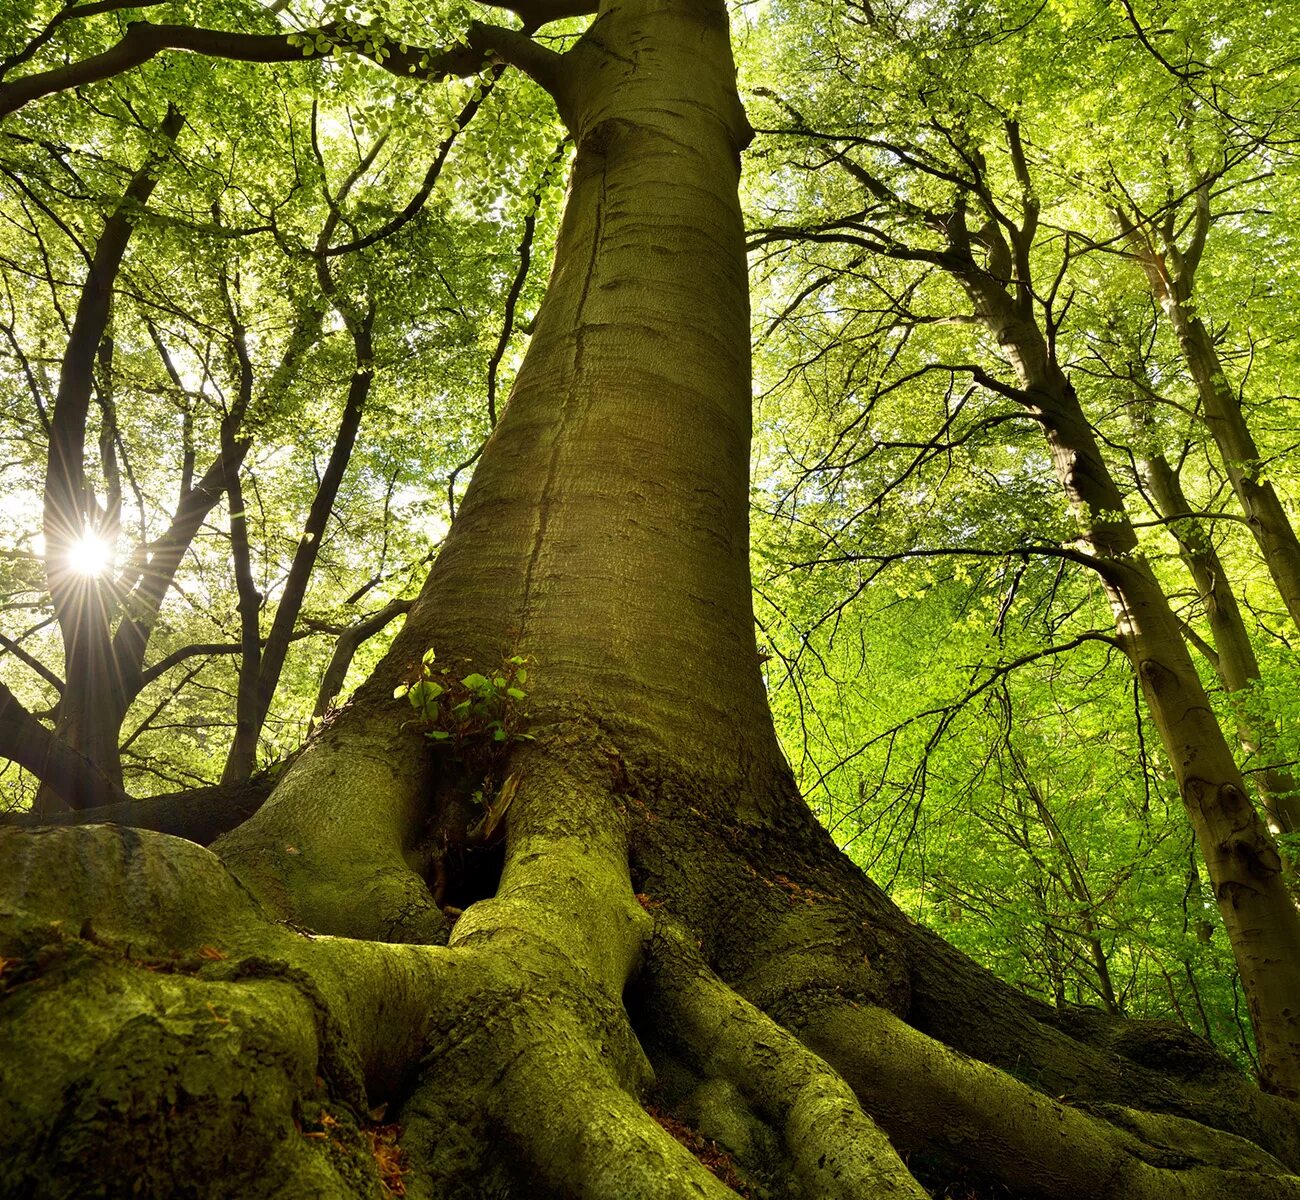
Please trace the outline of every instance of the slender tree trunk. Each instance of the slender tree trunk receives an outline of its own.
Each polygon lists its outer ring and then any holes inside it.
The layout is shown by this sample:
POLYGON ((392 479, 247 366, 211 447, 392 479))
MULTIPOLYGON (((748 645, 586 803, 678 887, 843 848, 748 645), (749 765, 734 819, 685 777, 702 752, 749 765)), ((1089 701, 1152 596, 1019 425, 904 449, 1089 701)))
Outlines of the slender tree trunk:
POLYGON ((1115 212, 1117 223, 1142 264, 1153 296, 1171 324, 1198 395, 1205 424, 1217 448, 1233 490, 1267 568, 1296 627, 1300 630, 1300 540, 1271 482, 1262 476, 1263 458, 1242 410, 1241 400, 1229 382, 1213 338, 1192 303, 1195 275, 1210 227, 1210 183, 1207 178, 1197 190, 1192 239, 1185 251, 1176 246, 1170 216, 1162 230, 1138 225, 1122 212, 1115 212), (1164 236, 1161 249, 1154 242, 1161 232, 1164 236))
MULTIPOLYGON (((1138 460, 1142 482, 1157 511, 1179 542, 1181 556, 1194 582, 1213 636, 1215 654, 1211 663, 1230 697, 1236 696, 1234 707, 1239 741, 1248 755, 1268 754, 1268 738, 1254 726, 1242 702, 1244 692, 1261 679, 1260 668, 1229 578, 1212 542, 1195 520, 1177 474, 1162 454, 1152 453, 1138 460)), ((1276 832, 1292 832, 1300 829, 1300 794, 1290 773, 1268 765, 1254 776, 1260 799, 1276 832)))
POLYGON ((1266 1087, 1294 1096, 1300 1095, 1300 918, 1283 880, 1280 854, 1249 798, 1241 775, 1187 650, 1178 621, 1141 551, 1122 496, 1102 456, 1073 387, 1055 361, 1040 330, 992 276, 967 269, 963 280, 980 316, 1012 360, 1025 394, 1024 402, 1041 422, 1059 479, 1080 525, 1080 546, 1103 581, 1114 613, 1119 640, 1134 667, 1201 848, 1248 998, 1266 1087))
POLYGON ((1205 421, 1217 447, 1234 492, 1272 578, 1296 627, 1300 629, 1300 542, 1272 483, 1262 476, 1263 458, 1244 416, 1239 398, 1229 383, 1214 342, 1200 317, 1189 313, 1187 303, 1167 296, 1159 297, 1175 331, 1202 404, 1205 421))
MULTIPOLYGON (((371 332, 372 312, 352 323, 358 361, 325 470, 318 485, 265 643, 252 646, 259 633, 257 607, 244 601, 252 580, 241 578, 239 588, 244 647, 238 691, 236 730, 222 775, 222 784, 231 785, 247 781, 255 771, 257 745, 278 683, 337 494, 352 453, 374 377, 371 332)), ((236 480, 232 480, 232 506, 241 493, 236 480)), ((246 522, 241 522, 244 551, 246 555, 246 522)))

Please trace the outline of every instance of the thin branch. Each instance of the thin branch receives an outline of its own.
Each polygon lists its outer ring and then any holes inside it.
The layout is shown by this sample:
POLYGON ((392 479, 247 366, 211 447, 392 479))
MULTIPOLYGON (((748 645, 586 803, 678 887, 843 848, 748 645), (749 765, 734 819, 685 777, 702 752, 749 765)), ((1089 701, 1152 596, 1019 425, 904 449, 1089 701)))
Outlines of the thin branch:
POLYGON ((0 648, 12 654, 48 683, 58 694, 62 695, 66 684, 48 668, 24 649, 15 641, 5 636, 0 633, 0 648))
POLYGON ((0 84, 0 118, 41 97, 107 79, 131 70, 165 51, 182 51, 243 62, 274 63, 329 57, 338 52, 354 52, 369 58, 384 70, 401 78, 434 80, 475 75, 493 54, 526 72, 548 89, 559 84, 561 55, 538 44, 523 32, 472 22, 464 42, 444 49, 423 48, 390 39, 379 31, 337 22, 299 33, 256 34, 162 23, 131 22, 122 38, 109 49, 82 60, 0 84))
POLYGON ((1036 661, 1069 652, 1088 642, 1100 642, 1116 649, 1123 649, 1116 638, 1096 631, 1089 631, 1076 636, 1067 642, 1028 653, 994 668, 987 678, 953 703, 923 710, 909 717, 887 730, 874 736, 821 772, 815 782, 805 790, 805 795, 824 785, 829 777, 881 741, 895 736, 904 729, 921 720, 935 716, 949 720, 952 716, 1013 671, 1036 661))
POLYGON ((487 401, 489 424, 495 427, 497 420, 496 398, 499 368, 513 335, 516 309, 531 267, 532 247, 537 222, 550 170, 561 162, 569 142, 566 138, 559 142, 543 169, 541 178, 531 198, 532 204, 525 218, 522 236, 518 248, 518 265, 505 301, 501 332, 489 363, 488 372, 487 401))

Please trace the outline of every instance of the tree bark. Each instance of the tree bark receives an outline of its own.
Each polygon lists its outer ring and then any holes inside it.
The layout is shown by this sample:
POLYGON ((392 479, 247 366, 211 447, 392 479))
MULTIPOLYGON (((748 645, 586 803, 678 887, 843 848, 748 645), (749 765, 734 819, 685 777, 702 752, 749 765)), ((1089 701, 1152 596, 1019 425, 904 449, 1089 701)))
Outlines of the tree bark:
POLYGON ((1152 294, 1174 331, 1201 404, 1204 422, 1217 448, 1237 500, 1267 568, 1296 627, 1300 630, 1300 542, 1272 483, 1263 477, 1264 460, 1243 412, 1241 400, 1229 382, 1215 343, 1193 301, 1195 276, 1210 228, 1210 178, 1205 178, 1196 191, 1192 233, 1188 247, 1180 249, 1174 237, 1173 213, 1158 227, 1145 223, 1141 228, 1125 213, 1116 211, 1116 221, 1143 266, 1152 294))

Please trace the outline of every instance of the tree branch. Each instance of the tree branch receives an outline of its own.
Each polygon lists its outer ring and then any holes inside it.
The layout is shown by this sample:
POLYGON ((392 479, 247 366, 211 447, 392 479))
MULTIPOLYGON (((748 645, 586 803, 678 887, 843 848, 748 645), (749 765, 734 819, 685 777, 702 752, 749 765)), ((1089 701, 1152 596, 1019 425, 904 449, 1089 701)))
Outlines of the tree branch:
POLYGON ((330 661, 322 677, 317 696, 313 715, 316 719, 322 717, 342 689, 345 678, 356 651, 363 642, 376 634, 398 616, 407 613, 414 601, 407 599, 395 599, 382 609, 340 633, 330 661))
POLYGON ((537 44, 521 32, 473 23, 467 43, 441 49, 416 47, 390 39, 378 31, 350 24, 332 23, 300 33, 257 34, 142 21, 129 24, 123 37, 109 49, 87 58, 0 85, 0 118, 43 96, 107 79, 135 68, 163 52, 176 50, 238 61, 261 63, 288 62, 329 56, 340 50, 362 54, 390 73, 400 77, 433 80, 477 74, 490 53, 533 74, 535 69, 545 74, 553 59, 557 64, 561 56, 537 44))
POLYGON ((48 21, 44 28, 19 51, 0 62, 0 79, 15 67, 27 61, 50 40, 62 24, 70 20, 81 19, 107 12, 130 8, 156 7, 166 0, 94 0, 94 2, 78 5, 68 2, 48 21))
POLYGON ((947 718, 969 704, 1013 671, 1043 659, 1070 652, 1086 643, 1097 642, 1122 651, 1123 647, 1116 637, 1096 631, 1086 631, 1065 642, 1028 653, 991 668, 988 677, 951 703, 925 709, 905 718, 889 729, 870 738, 856 749, 843 756, 835 763, 821 771, 817 779, 805 789, 807 795, 824 785, 828 778, 880 742, 893 737, 909 726, 930 717, 947 718))
POLYGON ((367 248, 395 234, 419 213, 433 191, 448 156, 458 137, 490 94, 506 68, 504 63, 492 68, 480 92, 476 90, 453 121, 452 129, 439 145, 434 158, 417 192, 402 210, 377 230, 348 242, 326 247, 320 252, 328 258, 367 248))
POLYGON ((59 695, 63 693, 65 685, 61 679, 25 650, 15 641, 5 636, 0 633, 0 647, 12 654, 37 674, 41 676, 59 695))
POLYGON ((1179 275, 1180 290, 1185 290, 1189 297, 1196 270, 1204 252, 1211 221, 1210 198, 1210 179, 1207 175, 1196 190, 1192 234, 1187 249, 1183 252, 1181 269, 1179 275))
POLYGON ((27 770, 69 805, 76 799, 89 796, 98 797, 101 803, 113 803, 123 799, 125 795, 96 766, 48 729, 22 705, 8 688, 0 683, 0 755, 16 763, 27 770))
POLYGON ((265 775, 234 787, 215 785, 139 799, 124 798, 91 808, 37 817, 29 814, 0 816, 0 823, 28 827, 55 825, 112 824, 133 828, 153 830, 207 845, 254 814, 270 793, 274 781, 265 775))
POLYGON ((557 20, 594 14, 599 10, 597 0, 483 0, 487 6, 513 12, 520 17, 527 28, 534 29, 557 20))
POLYGON ((527 32, 473 22, 468 30, 468 47, 480 55, 479 64, 490 55, 524 72, 558 101, 566 81, 565 56, 550 49, 533 40, 527 32))

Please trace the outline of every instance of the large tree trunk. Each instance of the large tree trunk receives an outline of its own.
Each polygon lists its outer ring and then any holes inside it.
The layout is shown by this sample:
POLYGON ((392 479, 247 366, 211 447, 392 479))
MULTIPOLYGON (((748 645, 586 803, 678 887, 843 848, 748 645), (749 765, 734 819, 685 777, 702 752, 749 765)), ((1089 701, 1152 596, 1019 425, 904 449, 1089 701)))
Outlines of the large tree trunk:
POLYGON ((9 1194, 107 1193, 374 1196, 399 1121, 407 1196, 725 1197, 736 1193, 815 1197, 926 1196, 900 1152, 939 1181, 965 1168, 1021 1197, 1300 1197, 1298 1106, 1259 1092, 1188 1034, 1134 1028, 1097 1014, 1064 1015, 1019 996, 906 919, 839 853, 796 794, 771 729, 754 650, 747 572, 748 345, 737 171, 747 129, 735 94, 723 0, 627 0, 608 8, 564 60, 529 55, 558 98, 579 147, 550 289, 521 376, 441 557, 387 660, 296 762, 259 813, 207 852, 185 841, 103 827, 0 833, 4 982, 0 1090, 12 1114, 0 1136, 9 1194), (484 849, 443 867, 459 918, 437 907, 422 875, 432 826, 446 843, 474 753, 434 755, 393 690, 430 645, 442 663, 489 671, 514 652, 530 656, 529 734, 492 773, 516 778, 503 853, 484 849), (717 1175, 675 1138, 689 1124, 717 1175))

